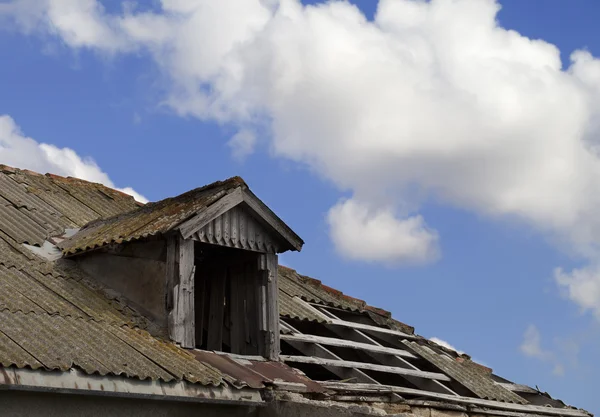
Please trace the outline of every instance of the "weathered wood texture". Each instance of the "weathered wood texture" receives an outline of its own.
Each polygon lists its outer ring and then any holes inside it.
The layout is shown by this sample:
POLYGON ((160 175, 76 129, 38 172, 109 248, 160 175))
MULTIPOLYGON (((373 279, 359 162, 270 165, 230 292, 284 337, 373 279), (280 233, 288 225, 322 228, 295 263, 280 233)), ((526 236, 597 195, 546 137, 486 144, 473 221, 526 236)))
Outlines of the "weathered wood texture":
POLYGON ((410 388, 385 385, 366 384, 362 383, 351 384, 336 382, 321 382, 321 385, 330 389, 343 392, 378 393, 391 392, 418 397, 427 397, 460 404, 475 405, 494 409, 507 410, 534 414, 576 417, 590 417, 590 415, 581 410, 566 408, 557 408, 524 404, 509 403, 491 400, 460 396, 455 396, 433 392, 410 388))
POLYGON ((259 305, 260 310, 259 314, 264 328, 264 353, 267 358, 274 361, 279 360, 280 344, 278 295, 278 258, 276 254, 261 255, 259 265, 262 279, 259 305))
MULTIPOLYGON (((167 245, 167 268, 165 276, 166 288, 172 287, 172 308, 169 314, 169 334, 172 340, 182 345, 182 347, 191 348, 195 347, 195 327, 194 294, 195 267, 194 262, 194 241, 178 238, 169 238, 167 245)), ((168 306, 169 302, 168 296, 166 301, 168 306)))
POLYGON ((293 335, 280 335, 282 340, 303 342, 308 343, 316 343, 324 345, 333 346, 352 349, 356 349, 371 352, 381 353, 391 355, 412 358, 416 358, 416 356, 406 350, 394 349, 376 345, 345 340, 334 338, 310 335, 306 334, 295 334, 293 335))
POLYGON ((200 242, 266 253, 276 253, 279 249, 280 245, 275 233, 269 230, 251 214, 249 210, 243 205, 239 205, 232 208, 210 221, 193 234, 192 238, 200 242))
POLYGON ((199 229, 218 216, 242 202, 243 200, 242 190, 239 188, 229 194, 221 198, 211 205, 206 208, 200 213, 178 226, 178 229, 184 238, 188 238, 199 229))
POLYGON ((420 378, 433 379, 445 381, 450 381, 449 377, 443 374, 434 372, 429 372, 376 364, 343 360, 339 360, 302 356, 292 356, 282 355, 281 359, 286 362, 314 364, 344 368, 354 368, 401 375, 412 376, 420 378))

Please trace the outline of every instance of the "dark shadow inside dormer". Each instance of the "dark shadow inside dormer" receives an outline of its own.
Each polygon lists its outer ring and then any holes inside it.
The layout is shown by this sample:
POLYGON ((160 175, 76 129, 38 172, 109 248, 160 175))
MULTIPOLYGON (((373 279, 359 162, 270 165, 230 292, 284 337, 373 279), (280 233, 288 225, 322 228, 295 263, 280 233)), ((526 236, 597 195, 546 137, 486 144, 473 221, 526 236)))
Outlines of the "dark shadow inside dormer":
POLYGON ((258 355, 264 352, 264 336, 260 324, 259 294, 264 288, 261 271, 259 271, 259 253, 255 252, 195 242, 195 286, 194 290, 195 310, 196 348, 248 355, 258 355))

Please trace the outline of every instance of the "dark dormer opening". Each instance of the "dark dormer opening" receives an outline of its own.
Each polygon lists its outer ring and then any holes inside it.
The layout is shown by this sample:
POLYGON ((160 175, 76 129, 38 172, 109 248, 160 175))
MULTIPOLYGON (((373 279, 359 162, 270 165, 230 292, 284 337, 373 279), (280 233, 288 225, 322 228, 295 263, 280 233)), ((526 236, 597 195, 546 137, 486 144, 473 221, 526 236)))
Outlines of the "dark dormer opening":
POLYGON ((206 244, 197 242, 194 246, 195 254, 195 286, 194 291, 195 307, 195 344, 197 348, 227 352, 245 355, 265 355, 267 323, 266 305, 260 302, 265 298, 264 293, 267 289, 268 280, 266 268, 261 266, 261 260, 266 256, 255 252, 206 244))
POLYGON ((131 301, 133 305, 155 322, 161 331, 183 347, 221 351, 244 355, 260 355, 276 361, 280 352, 279 329, 277 254, 290 250, 300 250, 304 243, 290 228, 252 193, 240 178, 235 177, 139 208, 133 211, 107 219, 101 219, 88 224, 72 237, 59 243, 64 255, 76 258, 85 271, 131 301))

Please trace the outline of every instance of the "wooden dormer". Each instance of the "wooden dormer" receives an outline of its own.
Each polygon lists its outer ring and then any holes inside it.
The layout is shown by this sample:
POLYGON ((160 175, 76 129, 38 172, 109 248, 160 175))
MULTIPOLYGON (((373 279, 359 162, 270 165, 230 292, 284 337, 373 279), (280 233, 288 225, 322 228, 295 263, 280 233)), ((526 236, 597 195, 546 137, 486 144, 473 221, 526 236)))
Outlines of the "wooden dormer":
POLYGON ((301 249, 303 242, 290 228, 253 194, 238 176, 172 198, 149 204, 126 214, 90 223, 73 236, 60 244, 65 256, 77 259, 86 271, 128 298, 166 329, 170 338, 184 347, 263 356, 276 361, 279 353, 278 287, 277 278, 278 253, 301 249))

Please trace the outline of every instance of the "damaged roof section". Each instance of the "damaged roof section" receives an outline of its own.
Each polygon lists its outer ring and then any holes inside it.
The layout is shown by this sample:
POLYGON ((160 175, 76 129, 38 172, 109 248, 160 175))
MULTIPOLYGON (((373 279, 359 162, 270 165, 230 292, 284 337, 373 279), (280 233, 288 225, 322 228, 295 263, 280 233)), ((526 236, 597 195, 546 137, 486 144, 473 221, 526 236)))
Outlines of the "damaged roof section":
POLYGON ((188 192, 177 197, 142 206, 128 196, 97 184, 0 166, 0 363, 4 368, 0 375, 0 384, 24 385, 22 380, 35 381, 34 372, 39 372, 56 386, 89 380, 93 387, 100 381, 122 381, 123 392, 142 386, 155 393, 175 393, 179 386, 186 387, 186 395, 224 395, 239 399, 248 395, 255 400, 260 400, 259 390, 278 389, 344 401, 436 401, 478 412, 515 417, 525 414, 588 417, 588 413, 570 408, 546 394, 498 377, 468 357, 440 346, 416 334, 414 328, 392 318, 390 313, 325 285, 320 281, 280 266, 278 270, 282 362, 268 362, 255 357, 242 357, 192 349, 183 349, 156 331, 151 322, 117 294, 91 279, 70 258, 51 261, 35 255, 45 253, 48 244, 59 242, 68 255, 173 231, 188 236, 226 205, 243 203, 255 213, 260 212, 265 225, 283 235, 288 249, 299 249, 303 242, 249 191, 243 181, 236 177, 188 192), (66 229, 82 228, 69 238, 66 229))

